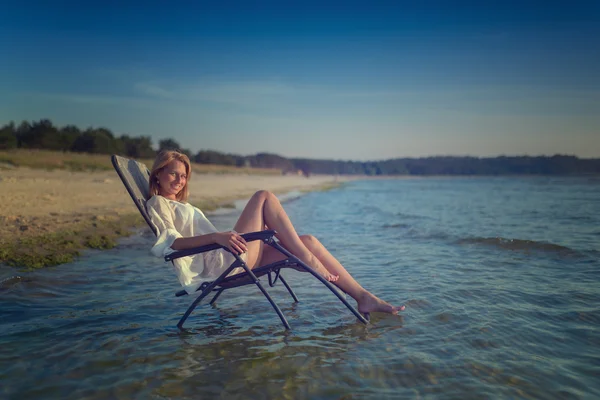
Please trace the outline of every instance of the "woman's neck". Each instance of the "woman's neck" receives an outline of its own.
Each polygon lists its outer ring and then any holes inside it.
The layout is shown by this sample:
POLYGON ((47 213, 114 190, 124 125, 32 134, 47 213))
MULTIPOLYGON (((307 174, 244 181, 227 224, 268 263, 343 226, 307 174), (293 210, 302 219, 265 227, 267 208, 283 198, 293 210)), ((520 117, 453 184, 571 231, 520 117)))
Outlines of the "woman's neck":
POLYGON ((161 193, 159 193, 157 194, 167 199, 175 201, 179 201, 178 200, 175 196, 164 195, 161 193))

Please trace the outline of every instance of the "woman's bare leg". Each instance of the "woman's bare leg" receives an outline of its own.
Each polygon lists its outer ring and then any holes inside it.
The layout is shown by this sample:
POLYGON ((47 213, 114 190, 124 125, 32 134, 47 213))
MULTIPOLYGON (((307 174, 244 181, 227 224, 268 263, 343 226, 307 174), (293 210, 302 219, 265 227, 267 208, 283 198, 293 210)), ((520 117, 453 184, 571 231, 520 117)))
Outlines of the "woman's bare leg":
POLYGON ((300 238, 305 245, 322 263, 327 270, 332 274, 339 276, 339 279, 334 283, 358 302, 358 310, 363 313, 374 312, 383 312, 395 314, 399 311, 405 310, 405 306, 393 306, 374 295, 362 287, 341 264, 321 243, 318 239, 311 235, 302 235, 300 238))
MULTIPOLYGON (((358 309, 361 313, 378 312, 382 312, 395 314, 399 311, 405 310, 405 306, 395 307, 375 296, 362 287, 340 263, 329 252, 313 235, 301 235, 300 238, 305 245, 322 263, 329 272, 340 277, 335 284, 357 301, 358 309)), ((262 257, 259 261, 259 265, 266 265, 287 258, 283 254, 269 246, 265 246, 262 257)))
MULTIPOLYGON (((263 230, 267 227, 277 231, 277 237, 284 247, 301 260, 306 263, 326 279, 333 282, 337 281, 338 276, 329 272, 323 265, 319 259, 309 250, 301 240, 281 204, 275 195, 267 191, 258 191, 252 196, 239 218, 234 228, 237 232, 243 233, 263 230)), ((251 269, 261 260, 264 249, 264 243, 257 241, 247 243, 248 255, 248 264, 251 269)))

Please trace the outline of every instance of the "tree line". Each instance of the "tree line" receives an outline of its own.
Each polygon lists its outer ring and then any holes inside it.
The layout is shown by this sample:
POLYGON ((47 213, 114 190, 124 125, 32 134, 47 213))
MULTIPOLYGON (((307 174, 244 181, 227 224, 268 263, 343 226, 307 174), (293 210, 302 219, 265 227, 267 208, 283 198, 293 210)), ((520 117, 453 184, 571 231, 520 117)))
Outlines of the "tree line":
POLYGON ((42 149, 60 151, 82 152, 100 154, 119 154, 137 158, 153 158, 157 153, 152 147, 152 139, 147 136, 134 137, 127 135, 115 136, 112 131, 106 128, 88 128, 83 130, 73 125, 68 125, 61 127, 57 127, 48 119, 30 123, 24 120, 18 127, 12 121, 0 128, 0 150, 8 150, 17 148, 30 149, 42 149))
POLYGON ((563 175, 600 174, 600 159, 581 159, 575 156, 564 155, 544 156, 505 156, 485 158, 473 157, 454 157, 442 156, 422 158, 400 158, 368 162, 296 158, 288 158, 269 153, 261 153, 246 156, 219 152, 210 150, 201 150, 194 154, 188 149, 182 149, 178 142, 171 138, 158 141, 158 151, 154 149, 151 138, 147 136, 134 137, 125 134, 117 136, 107 128, 88 128, 83 130, 72 124, 57 128, 48 118, 31 123, 24 121, 17 127, 13 121, 0 128, 0 150, 7 150, 19 148, 79 152, 102 154, 118 154, 133 158, 154 158, 157 152, 166 149, 177 149, 185 153, 196 163, 280 169, 284 173, 302 173, 306 176, 313 174, 358 175, 503 175, 525 174, 546 175, 563 175))

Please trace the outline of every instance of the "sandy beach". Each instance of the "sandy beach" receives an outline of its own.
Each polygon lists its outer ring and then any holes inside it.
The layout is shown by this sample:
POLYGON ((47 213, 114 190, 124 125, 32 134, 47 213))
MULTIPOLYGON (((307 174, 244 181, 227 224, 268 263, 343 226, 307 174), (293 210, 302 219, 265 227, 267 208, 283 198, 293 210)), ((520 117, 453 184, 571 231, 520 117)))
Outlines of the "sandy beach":
MULTIPOLYGON (((114 171, 78 172, 63 170, 52 171, 20 167, 0 170, 0 244, 5 248, 0 261, 8 261, 13 264, 19 264, 18 260, 10 262, 6 248, 13 247, 26 239, 42 239, 46 236, 63 232, 69 232, 76 235, 91 234, 105 222, 128 221, 136 220, 137 211, 119 178, 114 171)), ((200 207, 210 207, 249 197, 255 190, 264 189, 280 194, 294 190, 317 190, 336 183, 337 179, 331 176, 312 176, 308 178, 295 175, 194 174, 190 183, 190 195, 189 202, 200 207)), ((103 235, 111 235, 104 231, 103 235)))

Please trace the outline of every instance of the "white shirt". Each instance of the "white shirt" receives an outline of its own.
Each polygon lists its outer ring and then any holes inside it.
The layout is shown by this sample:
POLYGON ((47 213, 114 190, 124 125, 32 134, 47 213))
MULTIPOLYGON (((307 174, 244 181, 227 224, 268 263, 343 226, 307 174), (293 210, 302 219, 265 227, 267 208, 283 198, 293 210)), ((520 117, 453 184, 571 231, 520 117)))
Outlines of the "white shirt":
MULTIPOLYGON (((216 228, 205 216, 201 210, 189 204, 171 200, 159 195, 155 195, 147 201, 146 208, 151 220, 158 232, 158 238, 151 250, 152 255, 163 258, 167 255, 176 251, 170 247, 176 239, 183 237, 192 237, 217 232, 216 228)), ((221 275, 235 260, 233 255, 222 249, 215 250, 191 256, 179 258, 173 261, 176 274, 183 288, 190 294, 196 291, 204 281, 213 281, 221 275)), ((243 271, 243 268, 239 267, 230 272, 229 276, 243 271)), ((246 253, 242 253, 241 258, 246 262, 246 253)))

